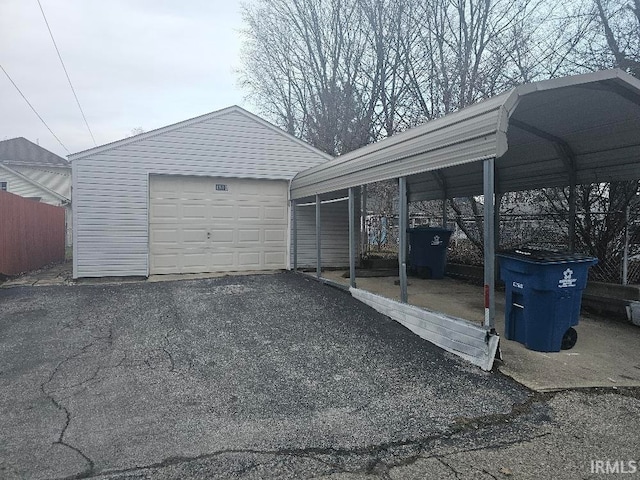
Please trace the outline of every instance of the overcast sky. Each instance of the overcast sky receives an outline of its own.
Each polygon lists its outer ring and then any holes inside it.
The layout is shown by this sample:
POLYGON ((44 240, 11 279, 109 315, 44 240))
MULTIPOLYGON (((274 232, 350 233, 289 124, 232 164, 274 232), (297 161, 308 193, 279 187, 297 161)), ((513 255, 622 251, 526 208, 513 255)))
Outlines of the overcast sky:
MULTIPOLYGON (((235 104, 251 109, 237 83, 241 39, 238 31, 242 26, 239 0, 40 0, 98 146, 128 136, 133 128, 150 130, 235 104)), ((0 63, 69 151, 74 153, 93 146, 57 56, 36 0, 0 0, 0 63)), ((68 154, 36 117, 4 74, 0 70, 0 140, 22 136, 62 156, 68 154)))

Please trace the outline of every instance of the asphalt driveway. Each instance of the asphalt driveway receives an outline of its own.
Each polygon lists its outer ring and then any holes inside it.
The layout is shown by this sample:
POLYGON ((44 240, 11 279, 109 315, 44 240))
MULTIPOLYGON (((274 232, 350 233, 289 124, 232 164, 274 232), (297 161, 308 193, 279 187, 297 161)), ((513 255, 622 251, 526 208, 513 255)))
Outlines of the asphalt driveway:
POLYGON ((539 478, 546 467, 554 478, 588 477, 594 458, 634 458, 638 451, 637 431, 640 426, 639 391, 629 390, 533 394, 504 376, 479 370, 429 344, 397 324, 342 292, 299 275, 285 273, 176 282, 8 288, 0 291, 0 478, 74 478, 97 477, 105 479, 264 478, 329 477, 333 480, 369 478, 539 478))
MULTIPOLYGON (((256 462, 239 455, 230 460, 224 454, 243 453, 255 455, 285 452, 362 452, 373 458, 380 447, 398 447, 445 432, 462 419, 512 411, 512 404, 524 401, 529 393, 508 379, 480 371, 423 341, 399 325, 351 298, 348 294, 289 273, 175 282, 96 286, 15 288, 0 290, 0 411, 0 476, 4 478, 41 478, 131 473, 143 467, 172 465, 203 457, 221 460, 208 465, 218 475, 236 475, 256 462)), ((276 469, 273 476, 284 474, 276 469)))

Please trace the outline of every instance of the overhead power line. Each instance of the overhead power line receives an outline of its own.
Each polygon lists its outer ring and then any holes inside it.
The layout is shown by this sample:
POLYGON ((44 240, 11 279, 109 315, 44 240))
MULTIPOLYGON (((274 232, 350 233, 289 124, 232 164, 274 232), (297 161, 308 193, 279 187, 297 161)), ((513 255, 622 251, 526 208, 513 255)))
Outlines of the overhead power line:
POLYGON ((44 120, 29 101, 16 84, 1 64, 0 63, 0 68, 4 73, 31 109, 53 136, 64 149, 69 155, 71 153, 62 142, 55 134, 44 120))
POLYGON ((42 6, 40 0, 36 0, 38 4, 55 49, 67 79, 70 87, 75 99, 85 124, 88 130, 93 141, 94 145, 97 145, 93 134, 89 126, 88 122, 77 95, 63 60, 49 24, 42 6))

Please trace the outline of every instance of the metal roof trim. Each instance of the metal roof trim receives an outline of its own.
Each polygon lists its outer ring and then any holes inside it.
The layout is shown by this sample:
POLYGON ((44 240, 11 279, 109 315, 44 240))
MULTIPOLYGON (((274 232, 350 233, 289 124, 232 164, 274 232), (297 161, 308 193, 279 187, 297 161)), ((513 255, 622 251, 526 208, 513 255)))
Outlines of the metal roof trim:
POLYGON ((294 179, 301 179, 308 175, 312 175, 323 170, 333 168, 334 166, 348 163, 370 154, 386 150, 401 143, 405 143, 431 133, 449 128, 454 125, 463 123, 500 109, 503 103, 501 99, 506 99, 512 94, 513 89, 475 104, 405 131, 337 157, 329 161, 298 173, 294 179))

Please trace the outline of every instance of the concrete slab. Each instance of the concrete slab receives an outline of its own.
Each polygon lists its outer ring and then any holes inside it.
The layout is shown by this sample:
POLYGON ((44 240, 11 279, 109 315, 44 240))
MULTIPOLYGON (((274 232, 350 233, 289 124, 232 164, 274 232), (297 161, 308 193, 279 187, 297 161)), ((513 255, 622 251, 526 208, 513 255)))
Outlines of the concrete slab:
POLYGON ((7 279, 4 283, 0 283, 0 288, 8 288, 30 286, 83 285, 113 285, 129 283, 153 283, 183 280, 193 280, 219 278, 229 276, 266 275, 281 273, 283 270, 232 272, 188 274, 176 274, 154 275, 148 277, 107 277, 72 279, 72 262, 68 261, 60 264, 50 265, 40 269, 7 279))
POLYGON ((231 276, 265 275, 280 273, 282 273, 282 270, 271 270, 265 271, 260 271, 226 272, 208 273, 184 274, 174 274, 152 275, 145 280, 151 283, 184 280, 194 280, 216 278, 231 276))
MULTIPOLYGON (((501 337, 502 364, 496 363, 498 370, 536 391, 549 391, 572 388, 601 387, 627 387, 640 386, 640 356, 637 351, 640 346, 640 327, 590 314, 582 314, 580 324, 575 328, 578 332, 578 342, 574 348, 556 353, 543 353, 529 350, 519 343, 501 337)), ((481 323, 484 317, 483 291, 482 287, 447 278, 440 280, 428 280, 410 277, 408 291, 410 304, 481 323)), ((395 284, 397 277, 357 278, 357 287, 399 301, 399 286, 395 284)), ((496 320, 498 333, 504 333, 504 295, 499 291, 496 296, 497 313, 496 320)), ((348 285, 348 280, 342 277, 343 271, 325 271, 322 276, 341 285, 348 285)))

